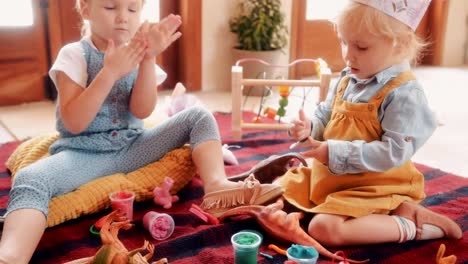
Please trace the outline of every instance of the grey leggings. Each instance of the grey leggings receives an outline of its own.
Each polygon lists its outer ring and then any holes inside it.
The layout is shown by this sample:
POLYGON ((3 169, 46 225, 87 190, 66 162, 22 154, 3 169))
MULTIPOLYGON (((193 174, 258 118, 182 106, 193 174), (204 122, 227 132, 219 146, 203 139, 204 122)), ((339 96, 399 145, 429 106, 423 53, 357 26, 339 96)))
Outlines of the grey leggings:
POLYGON ((20 170, 17 174, 11 189, 7 213, 22 208, 32 208, 42 211, 47 218, 49 202, 51 198, 74 190, 80 186, 97 178, 118 173, 128 173, 160 159, 168 152, 189 142, 193 150, 198 144, 211 140, 220 140, 219 130, 216 121, 211 113, 205 109, 197 106, 186 109, 153 128, 145 130, 130 144, 118 151, 97 153, 78 150, 63 150, 51 156, 38 161, 20 170))

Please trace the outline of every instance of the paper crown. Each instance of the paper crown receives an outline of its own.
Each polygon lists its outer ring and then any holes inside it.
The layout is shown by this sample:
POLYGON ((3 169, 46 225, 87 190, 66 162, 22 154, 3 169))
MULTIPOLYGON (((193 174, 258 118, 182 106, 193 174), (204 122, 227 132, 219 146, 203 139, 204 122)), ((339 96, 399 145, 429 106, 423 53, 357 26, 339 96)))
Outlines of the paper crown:
POLYGON ((432 0, 353 0, 353 1, 370 6, 398 20, 407 25, 414 31, 415 31, 418 25, 425 13, 431 1, 432 0))

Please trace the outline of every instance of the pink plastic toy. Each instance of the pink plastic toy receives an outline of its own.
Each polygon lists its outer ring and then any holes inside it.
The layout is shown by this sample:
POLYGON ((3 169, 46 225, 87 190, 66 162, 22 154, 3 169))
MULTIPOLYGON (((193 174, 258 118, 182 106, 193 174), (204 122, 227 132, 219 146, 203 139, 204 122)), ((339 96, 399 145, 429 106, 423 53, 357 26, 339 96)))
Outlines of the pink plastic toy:
MULTIPOLYGON (((199 105, 203 105, 197 97, 192 94, 187 94, 185 86, 180 82, 176 84, 171 96, 166 97, 166 109, 168 117, 170 117, 183 110, 193 106, 199 105)), ((238 161, 234 155, 229 149, 231 147, 240 147, 238 146, 232 146, 224 145, 222 149, 224 162, 230 165, 239 165, 238 161)))
POLYGON ((185 109, 195 105, 201 104, 200 100, 198 98, 191 94, 187 94, 185 86, 181 83, 177 83, 175 87, 171 96, 166 98, 167 104, 167 114, 169 117, 185 109))
POLYGON ((203 221, 207 223, 209 223, 215 225, 219 224, 219 220, 217 218, 210 214, 206 212, 198 206, 195 204, 191 204, 191 208, 188 210, 203 221))
POLYGON ((162 213, 161 214, 153 211, 150 211, 144 215, 143 219, 143 223, 144 227, 148 230, 153 238, 157 240, 162 240, 166 239, 172 235, 174 228, 174 223, 173 219, 170 215, 162 213))
POLYGON ((228 149, 231 147, 240 148, 240 146, 233 145, 231 146, 224 144, 222 147, 223 156, 224 162, 228 164, 229 165, 239 165, 239 163, 233 152, 228 149))
POLYGON ((173 203, 177 202, 180 198, 176 195, 171 195, 170 191, 173 186, 174 182, 172 178, 168 177, 165 177, 165 178, 161 186, 162 187, 155 187, 153 191, 153 200, 155 204, 160 205, 164 208, 167 209, 171 208, 173 203))

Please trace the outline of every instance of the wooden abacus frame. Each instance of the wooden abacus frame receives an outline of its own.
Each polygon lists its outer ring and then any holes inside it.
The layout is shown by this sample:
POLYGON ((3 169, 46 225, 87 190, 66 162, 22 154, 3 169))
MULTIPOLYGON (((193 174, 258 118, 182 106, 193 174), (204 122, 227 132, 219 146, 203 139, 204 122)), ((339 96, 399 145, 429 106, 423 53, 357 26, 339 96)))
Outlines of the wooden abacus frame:
POLYGON ((272 65, 266 62, 259 60, 253 60, 269 66, 276 67, 290 67, 298 63, 307 62, 311 62, 315 63, 318 80, 302 80, 280 79, 243 79, 243 67, 239 65, 244 61, 248 61, 248 59, 236 62, 236 65, 233 65, 231 71, 232 107, 232 137, 237 140, 242 139, 242 129, 249 129, 272 130, 286 130, 291 126, 288 124, 284 124, 278 123, 274 124, 258 123, 247 123, 242 120, 242 107, 241 103, 242 99, 242 90, 244 86, 269 86, 276 87, 280 86, 319 87, 319 102, 324 101, 326 97, 330 83, 331 77, 331 71, 323 59, 299 59, 285 66, 272 65))

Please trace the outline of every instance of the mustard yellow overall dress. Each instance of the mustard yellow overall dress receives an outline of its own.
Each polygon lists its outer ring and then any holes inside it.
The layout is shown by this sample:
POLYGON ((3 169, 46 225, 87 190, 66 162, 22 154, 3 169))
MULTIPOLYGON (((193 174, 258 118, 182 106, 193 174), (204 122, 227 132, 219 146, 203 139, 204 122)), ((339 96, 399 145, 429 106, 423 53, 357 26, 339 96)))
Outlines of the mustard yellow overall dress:
MULTIPOLYGON (((328 167, 313 159, 312 167, 294 168, 290 170, 280 179, 280 183, 285 189, 284 198, 294 206, 307 212, 343 215, 354 217, 359 217, 371 214, 387 214, 405 200, 419 202, 425 198, 424 189, 424 179, 422 173, 415 168, 412 162, 408 161, 399 167, 395 167, 384 172, 366 172, 355 174, 335 175, 330 172, 328 167)), ((331 118, 324 131, 324 139, 345 140, 345 141, 362 140, 369 142, 380 140, 384 132, 378 119, 378 110, 385 96, 393 89, 410 80, 414 79, 414 75, 410 72, 404 72, 389 82, 366 103, 351 103, 343 100, 343 95, 349 81, 349 77, 344 77, 340 83, 333 104, 331 118)))

